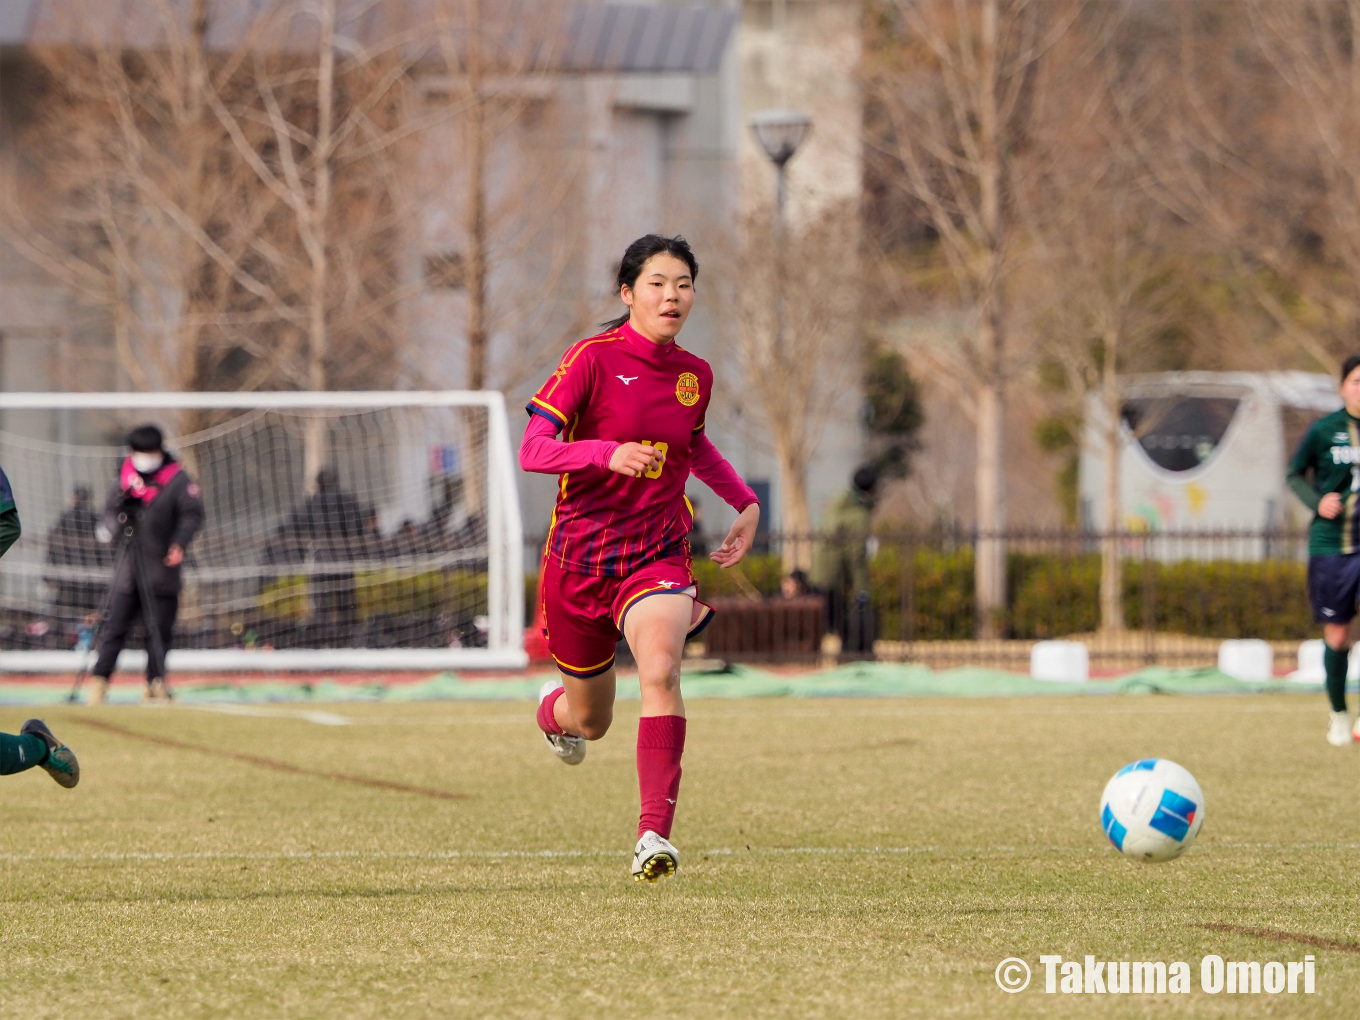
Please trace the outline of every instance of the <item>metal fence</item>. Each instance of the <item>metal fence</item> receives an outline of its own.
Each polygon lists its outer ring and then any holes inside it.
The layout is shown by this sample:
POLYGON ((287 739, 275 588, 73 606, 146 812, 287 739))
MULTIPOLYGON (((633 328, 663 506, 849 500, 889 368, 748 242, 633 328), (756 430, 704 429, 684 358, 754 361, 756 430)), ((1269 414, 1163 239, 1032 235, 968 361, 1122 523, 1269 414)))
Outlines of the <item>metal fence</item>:
MULTIPOLYGON (((939 668, 973 664, 1025 669, 1035 640, 1069 638, 1086 642, 1094 672, 1114 672, 1148 665, 1213 666, 1222 639, 1259 638, 1273 642, 1278 666, 1293 662, 1300 641, 1317 635, 1306 595, 1307 533, 1276 531, 1114 533, 1017 530, 994 536, 950 527, 920 532, 883 532, 866 537, 840 534, 787 535, 762 533, 756 547, 739 568, 723 572, 701 555, 702 541, 696 543, 695 570, 702 596, 727 617, 727 624, 709 627, 703 654, 733 661, 797 661, 861 659, 919 662, 939 668), (1006 579, 1004 604, 992 616, 992 636, 986 637, 975 591, 974 566, 979 543, 1004 548, 1006 579), (822 600, 822 640, 810 641, 809 604, 788 578, 791 565, 807 564, 813 598, 822 600), (1102 619, 1101 578, 1105 552, 1118 567, 1118 602, 1109 605, 1111 619, 1102 619)), ((537 563, 539 545, 526 554, 526 563, 537 563)))

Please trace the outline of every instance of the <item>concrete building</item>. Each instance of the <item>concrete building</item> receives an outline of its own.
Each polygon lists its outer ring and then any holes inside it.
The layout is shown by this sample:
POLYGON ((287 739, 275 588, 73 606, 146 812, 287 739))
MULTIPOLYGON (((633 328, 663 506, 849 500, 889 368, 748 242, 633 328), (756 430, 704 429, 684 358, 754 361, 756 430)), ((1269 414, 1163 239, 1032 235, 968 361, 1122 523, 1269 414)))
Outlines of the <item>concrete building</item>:
MULTIPOLYGON (((559 33, 551 60, 525 73, 492 81, 503 99, 489 139, 484 177, 489 272, 485 314, 489 330, 487 385, 505 390, 510 406, 521 406, 568 344, 594 331, 599 320, 618 314, 613 272, 626 243, 646 232, 682 233, 693 242, 702 264, 713 265, 745 208, 773 195, 773 169, 748 136, 748 115, 773 105, 804 108, 815 120, 811 140, 790 165, 790 219, 796 224, 832 202, 854 200, 859 188, 859 99, 853 82, 859 35, 857 3, 810 0, 552 4, 508 0, 522 22, 552 10, 559 33)), ((401 309, 409 339, 395 385, 413 388, 459 388, 467 385, 468 295, 462 270, 468 251, 468 167, 465 122, 456 111, 429 131, 418 158, 423 207, 409 236, 406 266, 415 296, 401 309)), ((0 387, 7 389, 130 389, 133 385, 114 354, 111 326, 81 309, 51 276, 0 240, 0 387)), ((7 0, 0 4, 0 156, 27 113, 11 104, 5 84, 21 71, 28 45, 55 42, 52 13, 64 0, 7 0)), ((846 392, 827 427, 808 479, 814 511, 843 489, 858 452, 858 394, 846 392)), ((710 420, 710 433, 742 474, 777 501, 777 474, 768 444, 743 418, 739 399, 710 420)), ((699 299, 682 341, 728 378, 735 378, 730 329, 707 297, 701 272, 699 299)), ((528 534, 544 530, 555 489, 550 478, 525 477, 521 491, 528 534)), ((423 65, 416 70, 423 101, 429 109, 459 101, 460 82, 423 65)), ((420 0, 390 0, 352 31, 381 34, 395 18, 421 16, 420 0)), ((249 5, 243 0, 210 0, 228 34, 249 5)), ((729 516, 711 495, 704 502, 709 530, 725 529, 729 516)), ((73 441, 56 419, 29 425, 57 441, 73 441)))

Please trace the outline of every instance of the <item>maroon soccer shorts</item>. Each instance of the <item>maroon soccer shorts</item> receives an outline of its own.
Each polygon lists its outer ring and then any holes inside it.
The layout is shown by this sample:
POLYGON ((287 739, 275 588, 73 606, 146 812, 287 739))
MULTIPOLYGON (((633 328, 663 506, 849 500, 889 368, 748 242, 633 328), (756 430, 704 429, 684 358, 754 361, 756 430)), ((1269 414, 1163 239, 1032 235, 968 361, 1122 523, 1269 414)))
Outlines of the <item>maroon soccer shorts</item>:
MULTIPOLYGON (((626 613, 643 598, 668 592, 683 593, 695 586, 688 555, 678 555, 649 562, 627 577, 598 576, 565 571, 552 562, 544 562, 540 589, 548 648, 560 671, 573 677, 588 678, 604 673, 614 666, 616 644, 621 637, 626 613)), ((688 636, 696 635, 712 619, 713 609, 695 599, 688 636)))

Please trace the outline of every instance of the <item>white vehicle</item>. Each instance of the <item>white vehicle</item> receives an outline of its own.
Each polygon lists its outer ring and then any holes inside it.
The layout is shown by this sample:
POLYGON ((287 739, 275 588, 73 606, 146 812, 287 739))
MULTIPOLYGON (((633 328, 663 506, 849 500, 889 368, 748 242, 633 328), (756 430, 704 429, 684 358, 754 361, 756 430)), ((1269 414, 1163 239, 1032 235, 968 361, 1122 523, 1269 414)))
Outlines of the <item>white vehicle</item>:
MULTIPOLYGON (((1304 527, 1311 516, 1285 486, 1285 472, 1292 452, 1312 421, 1341 407, 1336 378, 1327 375, 1292 371, 1265 373, 1231 372, 1183 372, 1131 376, 1125 383, 1119 459, 1120 528, 1135 532, 1248 531, 1304 527)), ((1079 471, 1082 516, 1088 527, 1098 529, 1104 520, 1104 410, 1098 394, 1088 400, 1079 471)))

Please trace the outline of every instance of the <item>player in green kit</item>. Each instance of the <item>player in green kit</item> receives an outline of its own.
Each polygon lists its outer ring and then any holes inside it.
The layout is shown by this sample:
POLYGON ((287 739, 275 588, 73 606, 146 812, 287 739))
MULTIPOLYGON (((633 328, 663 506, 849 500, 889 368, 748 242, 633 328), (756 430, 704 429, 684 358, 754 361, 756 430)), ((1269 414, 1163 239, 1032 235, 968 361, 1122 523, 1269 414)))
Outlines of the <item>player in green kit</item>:
MULTIPOLYGON (((44 768, 58 784, 66 788, 74 787, 79 782, 79 766, 74 753, 54 736, 43 720, 31 719, 24 723, 18 735, 0 733, 0 775, 14 774, 36 766, 44 768)), ((4 554, 21 535, 21 525, 10 483, 0 468, 0 557, 4 554)))
POLYGON ((1332 710, 1327 738, 1334 746, 1344 746, 1360 738, 1360 721, 1353 729, 1345 698, 1349 651, 1348 629, 1360 601, 1360 355, 1351 355, 1343 363, 1340 386, 1343 408, 1316 421, 1307 431, 1290 461, 1287 478, 1290 489, 1315 513, 1309 529, 1308 589, 1315 620, 1324 626, 1326 689, 1332 710))

